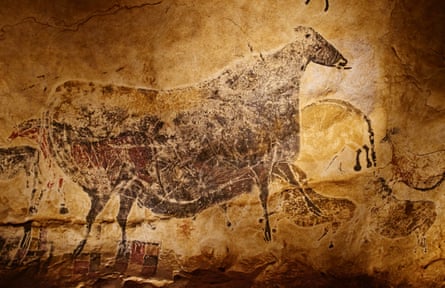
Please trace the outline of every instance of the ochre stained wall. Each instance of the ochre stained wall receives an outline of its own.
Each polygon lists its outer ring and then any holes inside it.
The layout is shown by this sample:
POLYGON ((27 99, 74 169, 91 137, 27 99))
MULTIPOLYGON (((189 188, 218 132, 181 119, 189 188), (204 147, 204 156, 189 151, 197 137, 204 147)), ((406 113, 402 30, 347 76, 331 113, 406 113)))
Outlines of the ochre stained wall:
POLYGON ((304 1, 94 1, 3 1, 0 17, 0 284, 15 287, 218 287, 440 287, 444 285, 445 256, 443 252, 445 153, 445 39, 444 34, 445 10, 441 1, 378 0, 304 1))

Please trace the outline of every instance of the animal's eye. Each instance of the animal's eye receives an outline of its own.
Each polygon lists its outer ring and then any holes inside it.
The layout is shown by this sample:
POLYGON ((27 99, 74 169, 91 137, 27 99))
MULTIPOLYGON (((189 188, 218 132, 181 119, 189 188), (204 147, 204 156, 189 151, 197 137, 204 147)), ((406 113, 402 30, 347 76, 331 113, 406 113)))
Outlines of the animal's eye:
POLYGON ((305 35, 305 38, 308 38, 312 35, 310 34, 309 33, 305 35))

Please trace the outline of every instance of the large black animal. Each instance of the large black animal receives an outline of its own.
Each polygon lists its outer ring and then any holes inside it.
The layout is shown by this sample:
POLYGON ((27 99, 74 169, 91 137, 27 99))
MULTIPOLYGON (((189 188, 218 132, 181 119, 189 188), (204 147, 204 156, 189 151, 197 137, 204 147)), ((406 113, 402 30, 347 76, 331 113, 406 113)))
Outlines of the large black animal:
MULTIPOLYGON (((141 89, 76 81, 68 81, 57 87, 52 98, 66 99, 59 105, 54 105, 39 125, 48 131, 46 140, 53 159, 91 198, 91 207, 86 218, 86 234, 75 250, 73 255, 77 255, 82 251, 96 216, 101 212, 113 193, 120 194, 120 206, 117 218, 122 230, 122 245, 126 240, 126 222, 130 209, 135 201, 156 213, 178 217, 189 217, 211 206, 252 190, 254 184, 259 188, 265 221, 264 238, 271 241, 267 206, 268 186, 273 176, 278 176, 296 186, 302 187, 299 178, 305 177, 293 164, 299 152, 299 108, 298 95, 300 78, 310 62, 332 67, 345 68, 347 60, 319 34, 310 28, 297 27, 295 41, 270 54, 257 56, 230 66, 215 78, 189 87, 167 90, 141 89), (144 115, 135 116, 119 106, 81 105, 69 113, 69 106, 82 97, 89 99, 116 99, 129 106, 120 99, 136 96, 144 98, 143 106, 149 111, 144 115)), ((303 187, 302 192, 310 209, 316 213, 321 213, 305 194, 303 187)), ((15 135, 27 135, 20 128, 15 135)))

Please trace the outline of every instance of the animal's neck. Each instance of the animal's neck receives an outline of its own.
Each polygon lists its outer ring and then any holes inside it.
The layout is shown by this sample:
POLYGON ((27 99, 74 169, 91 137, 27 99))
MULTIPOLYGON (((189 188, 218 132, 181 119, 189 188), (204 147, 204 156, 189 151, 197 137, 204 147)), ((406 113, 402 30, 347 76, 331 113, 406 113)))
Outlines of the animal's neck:
POLYGON ((288 89, 298 90, 300 79, 307 65, 307 59, 301 52, 297 51, 293 44, 289 44, 280 50, 263 58, 265 71, 262 71, 269 81, 266 82, 271 90, 278 90, 282 91, 288 89))
POLYGON ((275 97, 295 95, 298 91, 300 78, 305 69, 307 62, 307 58, 299 52, 290 44, 273 54, 261 55, 237 64, 228 68, 216 79, 206 82, 201 87, 205 90, 209 90, 218 91, 218 97, 233 101, 236 97, 247 101, 260 101, 262 97, 266 102, 275 97))

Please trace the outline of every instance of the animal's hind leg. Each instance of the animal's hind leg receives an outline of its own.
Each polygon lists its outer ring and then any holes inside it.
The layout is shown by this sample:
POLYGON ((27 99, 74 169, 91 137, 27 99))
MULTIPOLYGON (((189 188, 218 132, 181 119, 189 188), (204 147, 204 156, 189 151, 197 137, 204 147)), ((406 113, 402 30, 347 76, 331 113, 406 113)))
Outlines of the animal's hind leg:
POLYGON ((65 191, 64 193, 63 186, 64 180, 62 177, 58 179, 57 190, 58 193, 62 199, 60 203, 60 207, 59 212, 61 214, 67 214, 69 211, 67 207, 66 208, 66 204, 65 191))
POLYGON ((308 195, 307 191, 311 190, 311 188, 307 186, 307 182, 306 175, 303 170, 296 166, 296 165, 285 162, 276 163, 273 169, 273 175, 287 182, 292 185, 297 187, 302 194, 307 205, 308 209, 318 216, 323 216, 322 212, 312 201, 308 195))
POLYGON ((272 239, 270 226, 268 208, 267 204, 269 191, 269 187, 268 187, 270 179, 269 174, 268 176, 268 171, 264 171, 258 170, 260 171, 255 171, 256 175, 257 183, 259 185, 260 191, 260 200, 263 210, 265 222, 264 239, 266 241, 271 241, 272 239))
POLYGON ((86 218, 86 230, 85 234, 84 239, 80 241, 78 245, 73 252, 73 257, 77 257, 82 251, 87 241, 87 239, 91 231, 92 225, 94 222, 97 216, 103 209, 105 205, 108 201, 109 197, 108 195, 106 196, 102 195, 102 197, 99 197, 98 193, 95 189, 94 191, 87 191, 87 192, 91 198, 91 207, 86 218))
POLYGON ((40 203, 40 201, 43 195, 43 190, 41 190, 38 192, 37 188, 34 187, 31 192, 31 197, 29 209, 29 213, 32 214, 36 214, 38 211, 38 207, 40 203))
POLYGON ((126 235, 126 229, 127 219, 130 211, 134 202, 135 202, 136 198, 139 193, 143 188, 142 184, 137 180, 131 180, 128 185, 124 187, 118 192, 120 196, 120 202, 119 211, 117 216, 117 220, 120 226, 121 230, 122 239, 120 244, 118 253, 117 257, 125 257, 126 245, 127 245, 126 240, 127 242, 126 235))
POLYGON ((117 220, 119 225, 121 229, 121 241, 119 246, 118 257, 120 256, 124 256, 125 250, 126 252, 126 244, 127 239, 126 234, 126 229, 127 219, 131 208, 135 200, 134 198, 129 197, 126 195, 120 195, 120 203, 119 212, 117 216, 117 220))
POLYGON ((268 209, 267 204, 269 190, 268 189, 268 183, 264 183, 266 184, 261 185, 260 198, 264 214, 265 222, 265 226, 264 237, 265 241, 271 241, 272 239, 270 226, 268 209))

